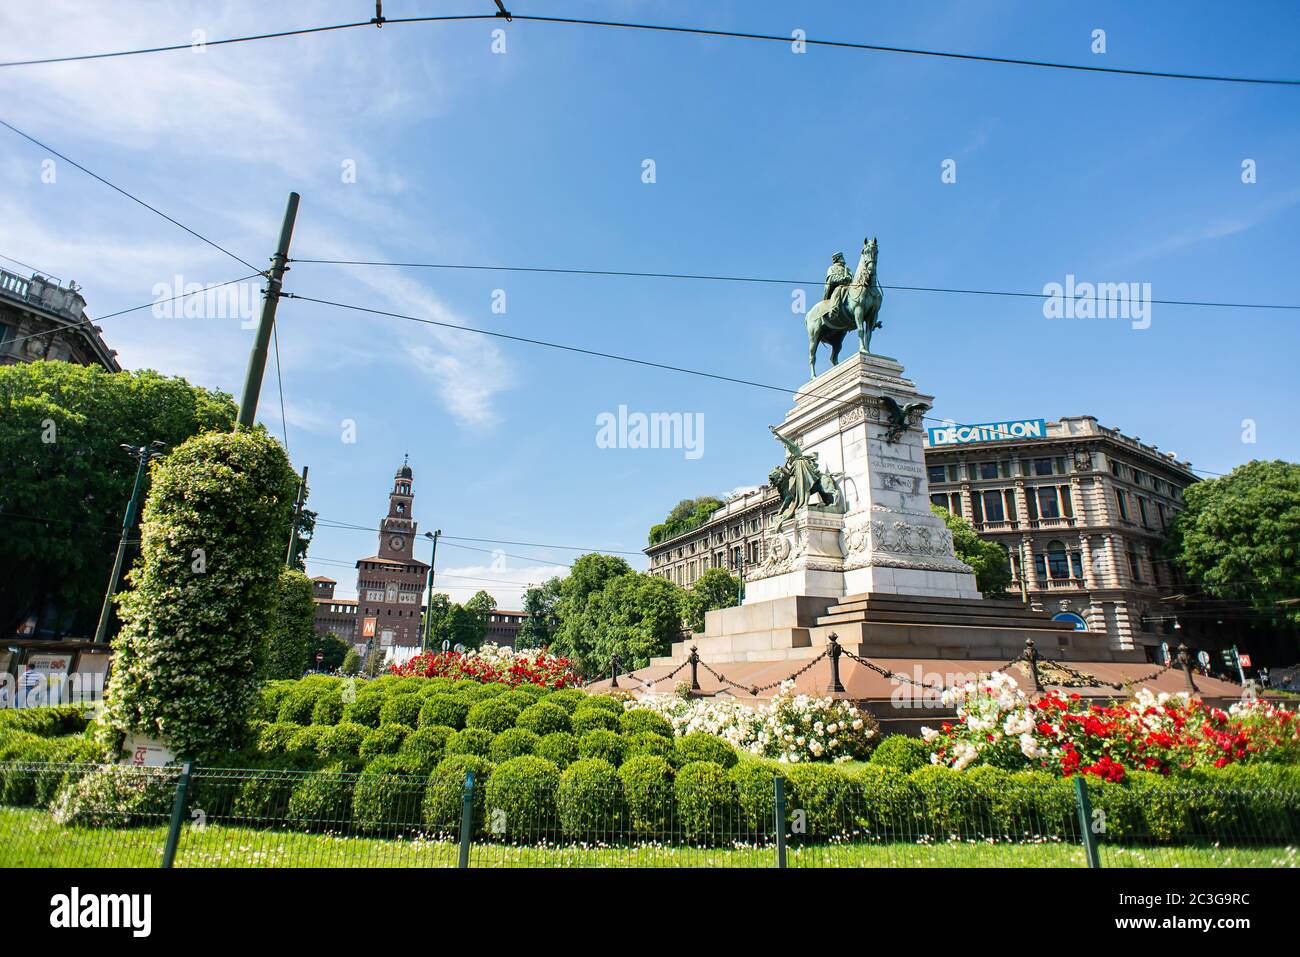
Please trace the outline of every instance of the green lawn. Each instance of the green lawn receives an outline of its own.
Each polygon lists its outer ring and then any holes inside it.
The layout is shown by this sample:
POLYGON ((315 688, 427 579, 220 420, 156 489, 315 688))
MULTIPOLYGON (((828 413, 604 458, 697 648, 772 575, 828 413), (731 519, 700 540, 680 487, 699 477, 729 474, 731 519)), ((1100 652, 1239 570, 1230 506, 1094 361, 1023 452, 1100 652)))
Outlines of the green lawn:
MULTIPOLYGON (((184 828, 176 862, 177 867, 454 867, 459 851, 454 842, 419 839, 382 839, 212 825, 203 829, 184 828)), ((0 807, 0 867, 157 867, 161 860, 166 828, 97 829, 60 827, 41 809, 0 807)), ((790 846, 787 859, 790 867, 1080 867, 1087 863, 1079 846, 1048 842, 1036 844, 948 843, 920 844, 895 842, 790 846)), ((772 867, 777 861, 773 846, 718 848, 643 845, 634 847, 524 846, 484 843, 471 848, 471 867, 772 867)), ((1103 866, 1112 867, 1300 867, 1296 848, 1149 847, 1145 848, 1102 847, 1103 866)))

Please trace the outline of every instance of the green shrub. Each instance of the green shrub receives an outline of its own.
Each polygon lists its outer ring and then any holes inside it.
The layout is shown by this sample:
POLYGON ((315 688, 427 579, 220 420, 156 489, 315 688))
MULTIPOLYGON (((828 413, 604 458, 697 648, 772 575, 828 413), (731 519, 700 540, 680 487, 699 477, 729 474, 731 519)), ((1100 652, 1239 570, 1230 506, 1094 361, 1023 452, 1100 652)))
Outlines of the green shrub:
POLYGON ((436 677, 438 678, 424 679, 419 694, 424 697, 428 697, 435 694, 446 693, 454 693, 454 686, 455 682, 451 679, 446 677, 436 677))
POLYGON ((585 691, 574 688, 566 688, 553 691, 545 699, 546 703, 555 705, 562 708, 572 715, 579 703, 589 698, 585 691))
POLYGON ((517 757, 534 754, 537 746, 541 739, 538 735, 531 731, 523 728, 509 728, 494 737, 491 743, 490 750, 491 760, 498 764, 517 757))
POLYGON ((921 816, 920 826, 923 833, 937 840, 962 839, 976 839, 990 834, 990 824, 985 805, 981 802, 979 790, 966 772, 937 765, 929 765, 910 773, 909 779, 917 789, 920 798, 921 816))
POLYGON ((584 759, 573 762, 562 774, 556 797, 558 814, 564 835, 572 839, 588 841, 610 840, 622 833, 624 817, 621 782, 613 765, 600 759, 584 759))
POLYGON ((558 732, 569 732, 572 728, 572 722, 569 713, 562 707, 549 701, 531 705, 520 712, 516 720, 516 726, 530 730, 542 736, 558 732))
POLYGON ((357 776, 344 764, 336 763, 307 776, 297 783, 289 798, 286 817, 296 827, 315 830, 343 830, 351 823, 353 796, 357 776))
POLYGON ((456 729, 464 728, 469 709, 469 705, 458 697, 448 694, 435 694, 425 698, 419 712, 419 726, 444 726, 456 729))
POLYGON ((669 840, 674 798, 673 785, 673 772, 669 763, 661 757, 650 755, 641 755, 625 761, 619 768, 618 775, 622 783, 628 824, 632 831, 641 837, 669 840))
POLYGON ((931 747, 921 739, 899 734, 892 734, 885 737, 876 748, 869 760, 873 764, 889 768, 904 773, 908 773, 930 764, 931 747))
POLYGON ((297 681, 271 681, 264 684, 259 695, 254 704, 253 711, 254 718, 271 722, 276 721, 281 706, 285 698, 295 690, 297 681))
POLYGON ((674 737, 674 733, 671 723, 664 717, 656 712, 641 707, 623 712, 619 717, 619 727, 622 734, 633 735, 647 732, 656 734, 670 739, 674 737))
POLYGON ((532 695, 518 688, 514 688, 497 698, 513 705, 521 711, 531 706, 536 703, 536 698, 532 695))
POLYGON ((503 683, 480 683, 476 682, 470 687, 462 687, 457 689, 459 696, 472 706, 479 703, 504 695, 510 690, 510 686, 503 683))
POLYGON ((520 755, 495 765, 486 783, 485 808, 488 828, 495 838, 532 840, 553 834, 556 814, 556 796, 560 775, 556 766, 549 761, 530 755, 520 755))
POLYGON ((353 816, 357 826, 370 833, 394 834, 419 826, 424 789, 422 778, 406 772, 406 767, 395 755, 385 754, 377 757, 366 766, 357 779, 353 799, 353 816))
POLYGON ((473 705, 466 716, 465 723, 466 728, 481 728, 496 734, 514 726, 521 710, 503 696, 495 696, 473 705))
POLYGON ((356 693, 355 701, 345 703, 343 714, 343 720, 352 723, 356 723, 372 728, 377 728, 381 722, 381 710, 388 696, 374 686, 376 682, 372 682, 356 693))
POLYGON ((48 737, 53 737, 79 734, 86 730, 90 719, 90 712, 84 705, 76 704, 0 710, 0 732, 10 729, 48 737))
POLYGON ((740 834, 763 835, 772 833, 775 825, 775 796, 774 779, 778 776, 785 778, 785 766, 765 761, 741 760, 727 772, 727 777, 734 787, 737 801, 738 817, 738 830, 740 834))
POLYGON ((671 763, 676 761, 676 752, 673 739, 664 737, 654 732, 640 732, 635 734, 625 736, 626 747, 625 760, 635 756, 648 754, 663 758, 671 763))
POLYGON ((411 727, 395 723, 385 723, 365 734, 358 753, 362 760, 370 761, 382 755, 392 755, 397 754, 406 738, 412 731, 411 727))
POLYGON ((597 730, 617 731, 619 726, 617 717, 604 708, 598 707, 580 708, 573 713, 571 720, 572 731, 580 737, 590 731, 597 730))
POLYGON ((716 843, 732 837, 738 814, 735 790, 724 769, 717 763, 710 761, 693 761, 683 765, 677 772, 674 784, 674 793, 677 818, 683 832, 690 841, 697 843, 716 843))
POLYGON ((578 740, 573 734, 566 732, 553 732, 541 737, 534 750, 534 754, 551 762, 562 769, 577 760, 579 755, 578 740))
POLYGON ((603 710, 617 719, 625 710, 621 701, 609 695, 587 695, 576 704, 575 712, 593 709, 603 710))
POLYGON ((317 752, 323 759, 334 759, 358 756, 365 738, 372 730, 363 725, 349 722, 342 722, 328 728, 318 743, 317 752))
POLYGON ((336 725, 343 719, 344 705, 342 688, 335 688, 321 694, 316 700, 312 710, 311 723, 315 725, 336 725))
POLYGON ((435 765, 445 756, 446 745, 449 739, 456 731, 450 727, 433 725, 419 728, 407 735, 400 748, 399 754, 418 754, 432 758, 435 765))
MULTIPOLYGON (((229 810, 233 819, 240 822, 264 826, 267 822, 280 819, 284 814, 293 790, 303 776, 289 770, 280 770, 273 767, 262 767, 259 774, 232 780, 225 790, 229 795, 229 788, 233 787, 233 797, 229 797, 229 810)), ((286 755, 281 758, 287 762, 290 758, 286 755)))
MULTIPOLYGON (((1193 809, 1190 805, 1190 800, 1196 797, 1196 789, 1180 786, 1157 774, 1146 772, 1133 772, 1127 776, 1125 784, 1141 807, 1144 830, 1139 836, 1161 842, 1169 842, 1180 839, 1187 840, 1193 836, 1193 809)), ((1091 790, 1094 781, 1089 778, 1088 783, 1091 790)))
POLYGON ((52 738, 44 760, 51 762, 34 773, 33 805, 48 807, 63 787, 90 772, 105 760, 103 748, 90 736, 82 734, 52 738))
POLYGON ((436 767, 429 778, 423 801, 423 823, 429 829, 439 835, 458 834, 462 819, 464 784, 467 771, 474 771, 473 814, 476 830, 481 829, 483 823, 486 787, 494 767, 487 759, 471 754, 456 754, 444 758, 436 767))
POLYGON ((280 722, 285 722, 303 725, 310 725, 316 701, 322 690, 301 684, 283 699, 276 720, 280 722))
POLYGON ((467 728, 456 732, 449 737, 445 749, 447 755, 465 754, 472 754, 490 760, 492 742, 495 736, 488 730, 481 728, 467 728))
POLYGON ((264 726, 258 735, 256 747, 259 752, 266 753, 282 753, 289 750, 291 740, 302 728, 296 724, 276 722, 264 726))
POLYGON ((701 761, 710 761, 719 765, 725 770, 736 764, 738 757, 735 750, 730 744, 720 737, 702 732, 693 732, 673 740, 678 762, 682 764, 701 761))
POLYGON ((918 833, 919 793, 908 776, 889 767, 874 763, 867 763, 849 774, 850 781, 855 787, 861 803, 862 822, 873 837, 894 840, 913 841, 918 833))
POLYGON ((319 725, 307 725, 300 728, 289 738, 287 750, 309 752, 314 754, 318 753, 324 737, 330 730, 329 726, 319 725))
POLYGON ((51 807, 51 814, 56 823, 69 827, 121 827, 140 824, 156 826, 164 825, 168 819, 175 792, 176 772, 172 769, 144 769, 110 765, 94 769, 64 786, 58 793, 51 807))
POLYGON ((380 709, 380 725, 393 724, 405 725, 412 728, 418 725, 424 699, 408 690, 404 693, 395 690, 394 694, 390 693, 380 709))
POLYGON ((522 683, 512 688, 512 694, 517 696, 522 695, 526 695, 529 699, 529 704, 536 703, 550 695, 550 690, 541 685, 529 683, 522 683))
POLYGON ((622 737, 613 731, 602 729, 595 729, 587 732, 579 737, 579 756, 585 759, 596 758, 604 760, 616 767, 622 763, 627 745, 622 737))
POLYGON ((786 766, 785 775, 788 781, 787 820, 793 821, 797 811, 803 812, 807 837, 826 838, 855 831, 855 790, 848 776, 836 767, 824 764, 796 763, 786 766))

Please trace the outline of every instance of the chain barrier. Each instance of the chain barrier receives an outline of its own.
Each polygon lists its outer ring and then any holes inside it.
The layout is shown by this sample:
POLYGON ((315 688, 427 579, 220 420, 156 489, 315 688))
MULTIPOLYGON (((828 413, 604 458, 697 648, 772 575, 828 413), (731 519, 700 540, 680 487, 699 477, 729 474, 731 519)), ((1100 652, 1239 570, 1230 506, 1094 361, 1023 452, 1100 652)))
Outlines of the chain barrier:
POLYGON ((803 675, 822 659, 830 652, 824 651, 793 673, 785 677, 764 685, 754 685, 748 686, 742 685, 730 679, 718 672, 702 660, 698 662, 701 667, 720 682, 733 688, 744 691, 755 697, 760 693, 778 687, 786 681, 794 680, 803 675))

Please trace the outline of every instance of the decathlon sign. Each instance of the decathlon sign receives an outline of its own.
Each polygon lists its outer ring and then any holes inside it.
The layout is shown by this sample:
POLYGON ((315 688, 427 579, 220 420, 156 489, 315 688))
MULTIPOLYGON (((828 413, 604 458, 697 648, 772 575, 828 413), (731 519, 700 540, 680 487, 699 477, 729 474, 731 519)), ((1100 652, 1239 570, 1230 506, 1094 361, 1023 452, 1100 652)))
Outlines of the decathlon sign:
POLYGON ((928 446, 933 447, 981 442, 1044 438, 1047 432, 1045 419, 1032 419, 970 425, 956 424, 928 428, 928 446))

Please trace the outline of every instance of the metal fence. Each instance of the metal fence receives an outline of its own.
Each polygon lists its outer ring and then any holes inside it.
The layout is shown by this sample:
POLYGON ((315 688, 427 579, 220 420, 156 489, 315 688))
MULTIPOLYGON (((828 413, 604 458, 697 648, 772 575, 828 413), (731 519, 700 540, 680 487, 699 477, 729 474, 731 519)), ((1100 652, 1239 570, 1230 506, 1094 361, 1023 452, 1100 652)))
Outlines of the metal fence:
POLYGON ((1300 793, 1262 789, 1172 785, 1148 792, 1093 786, 1077 778, 1031 799, 1023 791, 977 795, 918 789, 903 776, 874 788, 843 780, 799 787, 781 778, 748 777, 749 784, 714 779, 688 787, 571 786, 523 788, 508 793, 472 780, 445 782, 413 775, 0 763, 0 866, 17 867, 980 867, 1300 866, 1300 793))

